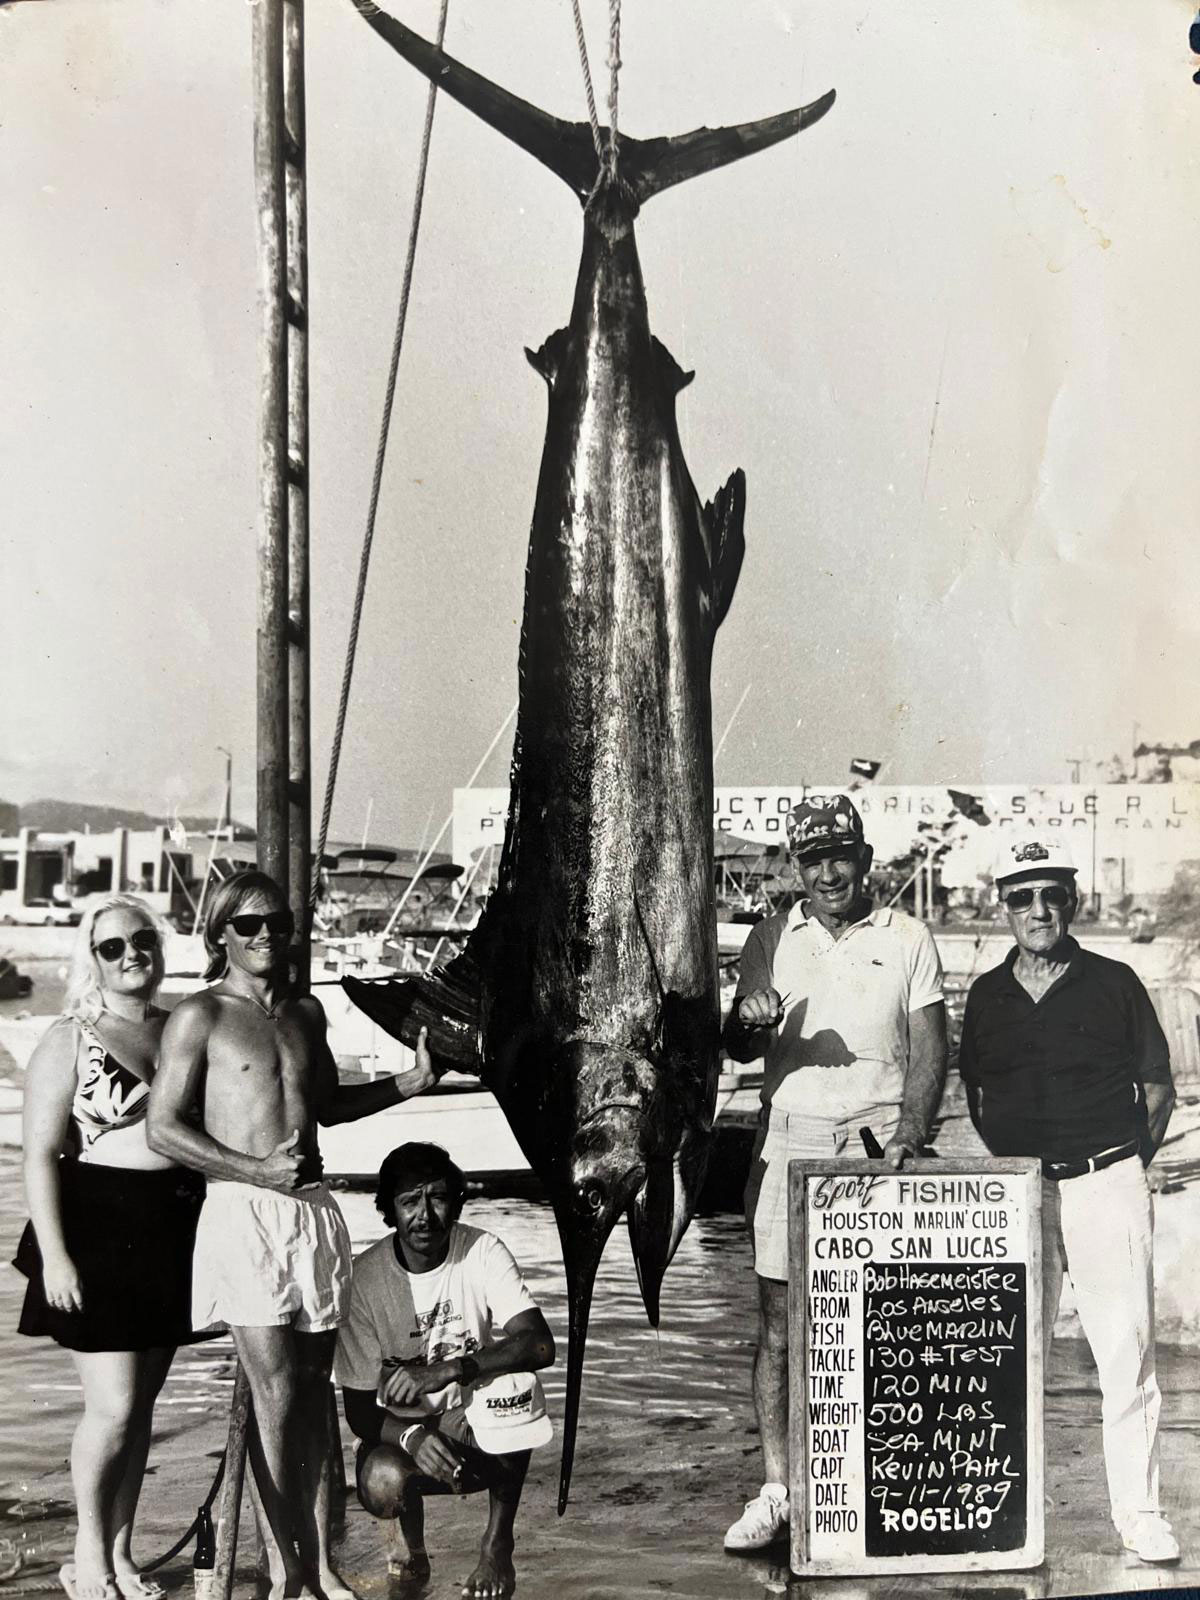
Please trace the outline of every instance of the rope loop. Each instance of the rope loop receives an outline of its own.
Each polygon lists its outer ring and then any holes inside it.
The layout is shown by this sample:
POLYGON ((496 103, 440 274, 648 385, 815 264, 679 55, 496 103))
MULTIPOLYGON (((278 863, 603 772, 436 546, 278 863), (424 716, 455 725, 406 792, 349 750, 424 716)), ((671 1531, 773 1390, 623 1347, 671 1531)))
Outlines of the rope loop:
POLYGON ((604 179, 613 184, 617 181, 619 143, 618 124, 619 75, 622 64, 620 54, 621 0, 609 0, 609 39, 607 61, 609 72, 608 114, 609 122, 607 143, 604 138, 599 121, 579 0, 572 0, 574 27, 582 72, 594 147, 599 167, 597 179, 585 202, 588 206, 604 179))

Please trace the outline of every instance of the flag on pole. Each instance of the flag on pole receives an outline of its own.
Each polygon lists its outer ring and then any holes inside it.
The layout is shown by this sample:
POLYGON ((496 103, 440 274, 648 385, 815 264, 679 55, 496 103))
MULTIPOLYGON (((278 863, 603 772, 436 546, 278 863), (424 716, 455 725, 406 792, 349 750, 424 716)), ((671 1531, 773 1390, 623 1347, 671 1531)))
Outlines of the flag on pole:
POLYGON ((948 794, 956 809, 969 820, 981 826, 990 825, 991 819, 979 798, 969 793, 949 789, 948 794))
POLYGON ((869 781, 873 781, 883 764, 879 761, 861 758, 853 758, 850 762, 850 771, 853 776, 869 781))

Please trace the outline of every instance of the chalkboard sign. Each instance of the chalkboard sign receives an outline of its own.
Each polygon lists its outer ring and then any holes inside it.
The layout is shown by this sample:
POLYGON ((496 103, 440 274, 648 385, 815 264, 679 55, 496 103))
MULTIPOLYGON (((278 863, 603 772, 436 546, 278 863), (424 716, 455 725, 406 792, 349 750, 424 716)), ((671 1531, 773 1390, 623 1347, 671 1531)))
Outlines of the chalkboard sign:
POLYGON ((793 1571, 804 1576, 1036 1567, 1043 1559, 1043 1452, 1039 1164, 1027 1159, 980 1161, 926 1159, 895 1172, 878 1161, 794 1160, 789 1165, 790 1484, 793 1571))

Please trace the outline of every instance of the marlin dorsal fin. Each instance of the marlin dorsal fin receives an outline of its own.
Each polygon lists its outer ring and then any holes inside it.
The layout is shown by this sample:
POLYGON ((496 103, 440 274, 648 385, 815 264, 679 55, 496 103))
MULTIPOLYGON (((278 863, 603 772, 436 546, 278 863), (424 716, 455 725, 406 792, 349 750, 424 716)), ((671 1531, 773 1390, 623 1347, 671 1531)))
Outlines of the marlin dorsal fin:
POLYGON ((379 983, 344 977, 341 985, 354 1004, 389 1034, 413 1048, 422 1027, 428 1028, 428 1048, 436 1066, 478 1075, 482 1065, 479 1040, 479 970, 469 946, 448 965, 421 976, 379 983))

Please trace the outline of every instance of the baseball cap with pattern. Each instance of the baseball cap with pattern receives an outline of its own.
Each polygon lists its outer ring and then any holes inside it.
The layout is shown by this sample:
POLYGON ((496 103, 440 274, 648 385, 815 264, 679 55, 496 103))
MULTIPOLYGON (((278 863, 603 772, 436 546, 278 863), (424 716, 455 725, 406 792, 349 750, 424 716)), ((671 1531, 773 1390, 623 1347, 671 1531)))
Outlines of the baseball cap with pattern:
POLYGON ((862 819, 856 807, 847 795, 841 793, 827 796, 810 796, 792 808, 787 819, 788 846, 793 855, 801 858, 834 849, 862 846, 864 839, 862 819))
POLYGON ((479 1448, 487 1454, 504 1454, 537 1447, 552 1439, 553 1429, 539 1380, 530 1372, 504 1373, 476 1384, 466 1410, 466 1417, 479 1448))
POLYGON ((1076 867, 1066 846, 1052 835, 1026 835, 1021 837, 1007 839, 998 852, 993 872, 994 880, 998 883, 1022 876, 1040 875, 1055 876, 1075 875, 1076 867))

